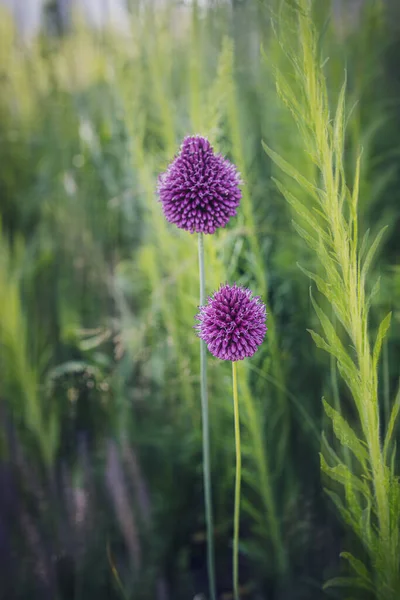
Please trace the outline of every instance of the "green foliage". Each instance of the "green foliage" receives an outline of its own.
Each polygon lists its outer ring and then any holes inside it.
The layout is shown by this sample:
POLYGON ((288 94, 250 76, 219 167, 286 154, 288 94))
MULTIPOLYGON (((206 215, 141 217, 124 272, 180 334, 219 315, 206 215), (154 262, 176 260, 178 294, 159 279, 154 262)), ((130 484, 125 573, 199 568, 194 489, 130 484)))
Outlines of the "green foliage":
POLYGON ((21 270, 25 250, 20 239, 12 248, 1 230, 0 232, 0 367, 3 374, 0 390, 1 396, 9 405, 16 422, 21 424, 28 445, 32 444, 40 451, 42 459, 49 467, 54 459, 57 444, 58 430, 56 411, 45 406, 40 396, 39 385, 39 373, 36 365, 32 364, 29 347, 27 324, 21 301, 21 270))
MULTIPOLYGON (((334 578, 326 586, 343 585, 373 590, 377 598, 396 598, 400 590, 399 556, 399 483, 387 464, 385 446, 381 446, 378 389, 378 369, 381 347, 390 326, 390 313, 381 321, 372 349, 369 340, 368 319, 371 297, 366 294, 366 284, 371 265, 385 229, 380 230, 365 253, 359 249, 358 209, 360 184, 360 156, 357 161, 351 190, 347 182, 344 159, 346 116, 345 108, 346 80, 342 86, 336 102, 336 111, 331 110, 324 67, 318 46, 318 37, 308 2, 304 0, 299 6, 290 4, 280 17, 278 39, 292 67, 293 83, 281 84, 281 73, 277 73, 277 90, 284 104, 289 107, 299 129, 308 159, 318 168, 318 179, 306 179, 292 166, 264 144, 266 152, 283 172, 295 181, 309 196, 308 204, 295 198, 283 185, 278 184, 279 190, 291 205, 304 227, 295 221, 295 228, 316 255, 322 268, 322 275, 302 269, 316 284, 319 292, 326 298, 342 327, 340 331, 311 296, 311 300, 325 337, 310 331, 315 344, 336 358, 339 372, 350 390, 362 431, 357 434, 344 416, 324 401, 324 407, 340 443, 351 450, 361 464, 360 477, 337 454, 334 466, 330 466, 321 453, 321 468, 324 474, 343 487, 344 503, 336 503, 345 520, 360 537, 368 552, 373 570, 371 580, 364 564, 350 554, 344 554, 358 578, 334 578), (289 40, 289 21, 292 27, 292 8, 295 13, 295 36, 289 40), (367 511, 367 527, 360 529, 360 519, 367 511)), ((395 402, 393 418, 388 422, 387 439, 391 438, 397 411, 395 402)))
MULTIPOLYGON (((242 208, 226 229, 205 240, 207 293, 226 281, 248 285, 267 302, 268 331, 265 343, 252 360, 238 366, 243 468, 241 515, 240 579, 254 597, 320 598, 323 581, 337 574, 337 557, 342 548, 346 572, 335 582, 347 585, 354 597, 391 597, 396 564, 386 558, 398 551, 399 486, 396 447, 400 394, 392 402, 392 390, 398 387, 400 272, 396 266, 398 203, 398 141, 400 125, 390 104, 398 92, 380 50, 392 35, 372 2, 367 2, 356 28, 345 31, 337 20, 328 18, 329 2, 315 2, 312 18, 307 2, 248 2, 158 8, 134 1, 129 37, 108 30, 96 34, 78 24, 61 38, 41 36, 24 48, 7 18, 0 19, 0 198, 3 228, 0 243, 0 409, 6 408, 0 448, 12 471, 14 481, 0 484, 20 508, 3 521, 12 528, 10 557, 16 550, 20 558, 9 597, 112 598, 161 598, 164 587, 177 600, 205 591, 204 512, 202 497, 198 339, 192 330, 198 302, 196 238, 167 225, 156 198, 157 178, 178 150, 182 136, 196 132, 209 136, 216 149, 238 164, 244 181, 242 208), (62 584, 45 549, 74 563, 62 584), (329 495, 321 496, 319 450, 329 495), (337 516, 329 513, 332 498, 346 526, 344 535, 337 516), (329 353, 329 361, 309 342, 307 327, 318 346, 329 353), (79 524, 74 516, 82 497, 85 517, 79 524), (309 296, 310 280, 316 284, 318 296, 309 296), (104 494, 104 479, 116 475, 104 494), (139 572, 133 567, 138 554, 142 558, 139 572)), ((230 368, 208 357, 217 572, 221 592, 230 592, 231 530, 234 450, 230 368)))

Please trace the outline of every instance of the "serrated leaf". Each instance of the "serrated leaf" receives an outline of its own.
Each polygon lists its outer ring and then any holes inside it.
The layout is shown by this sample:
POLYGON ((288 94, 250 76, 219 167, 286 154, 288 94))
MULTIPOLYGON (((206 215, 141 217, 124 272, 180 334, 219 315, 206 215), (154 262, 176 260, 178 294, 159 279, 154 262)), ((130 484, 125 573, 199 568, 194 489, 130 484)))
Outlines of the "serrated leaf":
MULTIPOLYGON (((356 216, 358 199, 359 195, 360 170, 361 166, 361 154, 358 154, 356 162, 356 166, 354 180, 353 190, 351 198, 351 201, 353 212, 356 218, 356 216)), ((357 239, 356 242, 358 241, 357 239)))
POLYGON ((360 259, 363 257, 366 250, 370 232, 370 229, 367 229, 363 237, 360 248, 359 255, 360 259))
POLYGON ((321 336, 312 330, 308 329, 307 330, 310 335, 311 335, 313 340, 317 347, 324 350, 329 353, 331 353, 331 349, 329 345, 321 336))
POLYGON ((337 106, 336 113, 334 121, 334 142, 338 155, 342 155, 344 133, 343 128, 344 120, 345 98, 346 89, 347 83, 347 77, 345 73, 345 78, 340 91, 337 106))
POLYGON ((360 389, 358 372, 353 369, 347 369, 342 363, 338 363, 337 367, 340 375, 347 385, 352 394, 352 395, 357 406, 359 406, 360 394, 360 389))
POLYGON ((321 243, 317 240, 306 231, 294 220, 292 220, 292 223, 294 228, 300 236, 301 237, 305 240, 310 247, 311 248, 317 251, 321 243))
POLYGON ((378 294, 380 287, 380 282, 381 278, 379 277, 378 277, 366 300, 366 306, 365 310, 366 314, 368 314, 373 298, 378 294))
POLYGON ((390 443, 391 442, 397 419, 400 409, 400 387, 399 387, 393 406, 391 412, 389 420, 385 437, 383 451, 386 463, 387 455, 390 443))
POLYGON ((338 577, 328 580, 323 586, 323 590, 333 587, 355 587, 363 589, 370 591, 370 587, 363 579, 356 577, 338 577))
POLYGON ((332 407, 323 399, 323 404, 326 412, 332 422, 334 432, 339 441, 350 449, 363 466, 368 462, 368 454, 366 450, 360 442, 357 436, 351 427, 341 414, 332 407))
POLYGON ((372 538, 373 529, 371 526, 371 507, 372 503, 369 499, 367 502, 367 507, 363 510, 362 514, 362 518, 360 524, 361 538, 367 547, 371 548, 372 544, 371 542, 372 538))
POLYGON ((343 365, 349 373, 353 372, 355 377, 357 370, 352 360, 345 350, 341 341, 336 333, 335 329, 331 322, 320 307, 318 305, 310 292, 311 301, 323 328, 329 348, 329 352, 337 358, 339 364, 343 365))
POLYGON ((346 487, 349 486, 362 494, 367 498, 370 498, 370 491, 366 484, 364 483, 352 473, 349 470, 345 464, 341 463, 334 467, 330 467, 325 460, 322 454, 320 455, 321 470, 332 479, 336 481, 346 487))
POLYGON ((373 352, 373 368, 376 369, 378 364, 381 350, 383 341, 390 326, 391 318, 392 313, 390 311, 386 316, 381 322, 379 326, 373 352))
POLYGON ((331 446, 328 441, 326 437, 325 432, 321 432, 321 443, 322 441, 321 447, 324 451, 324 456, 326 456, 326 452, 328 452, 329 456, 332 460, 332 461, 337 463, 341 461, 339 456, 331 446))
POLYGON ((390 466, 391 474, 394 475, 396 471, 396 466, 395 466, 397 454, 397 442, 395 441, 393 445, 393 448, 391 453, 390 466))
POLYGON ((378 247, 383 235, 385 232, 388 226, 384 226, 376 236, 374 241, 370 247, 365 258, 364 263, 361 270, 361 278, 362 282, 364 282, 368 271, 373 259, 378 247))
POLYGON ((272 180, 275 184, 280 192, 294 209, 297 213, 314 231, 318 232, 318 234, 325 243, 328 241, 328 237, 307 207, 300 201, 281 183, 276 179, 272 176, 272 180))
POLYGON ((330 23, 331 23, 331 19, 330 15, 328 15, 324 22, 323 26, 321 27, 316 46, 317 50, 316 51, 316 55, 321 57, 321 53, 326 32, 328 31, 330 23))
POLYGON ((373 591, 371 579, 368 571, 366 567, 362 561, 354 557, 351 553, 347 552, 343 552, 339 555, 349 562, 351 566, 356 573, 361 579, 365 580, 366 584, 372 586, 369 588, 373 591))
POLYGON ((305 190, 309 193, 315 198, 318 198, 316 186, 311 183, 292 166, 288 162, 275 152, 262 141, 262 145, 264 150, 268 155, 281 170, 286 174, 292 178, 305 190))
POLYGON ((330 288, 330 284, 326 283, 321 277, 314 273, 301 266, 298 262, 297 264, 298 266, 303 273, 310 278, 316 283, 318 290, 322 293, 329 299, 331 290, 330 288))
POLYGON ((292 114, 297 123, 301 118, 301 107, 298 101, 294 96, 291 88, 286 79, 282 74, 277 71, 275 74, 275 82, 277 94, 282 101, 288 109, 292 114))

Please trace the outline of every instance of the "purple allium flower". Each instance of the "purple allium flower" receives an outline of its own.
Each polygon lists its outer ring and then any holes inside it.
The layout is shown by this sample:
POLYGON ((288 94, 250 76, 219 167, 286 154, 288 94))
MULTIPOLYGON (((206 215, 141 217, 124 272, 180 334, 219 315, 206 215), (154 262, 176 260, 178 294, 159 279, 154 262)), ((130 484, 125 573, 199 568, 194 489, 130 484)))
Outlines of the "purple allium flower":
POLYGON ((191 233, 200 232, 207 234, 213 234, 217 228, 225 226, 231 217, 236 215, 236 210, 241 199, 240 178, 235 166, 219 154, 215 154, 208 140, 200 136, 185 137, 178 155, 169 166, 166 172, 160 175, 158 189, 159 197, 162 204, 165 217, 170 222, 191 233))
POLYGON ((199 322, 195 327, 200 338, 205 341, 210 352, 215 356, 223 360, 237 361, 253 355, 263 340, 267 330, 266 323, 266 307, 259 297, 252 297, 252 290, 235 285, 224 285, 208 299, 208 304, 200 307, 200 311, 196 318, 199 322))

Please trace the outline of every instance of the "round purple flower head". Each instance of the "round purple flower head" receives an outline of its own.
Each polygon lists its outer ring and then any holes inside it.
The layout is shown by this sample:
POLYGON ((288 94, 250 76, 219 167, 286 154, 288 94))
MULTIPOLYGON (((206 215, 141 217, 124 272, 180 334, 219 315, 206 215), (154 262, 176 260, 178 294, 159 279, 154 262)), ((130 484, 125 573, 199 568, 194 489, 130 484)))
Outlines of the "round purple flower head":
POLYGON ((215 154, 208 140, 200 136, 193 136, 184 138, 179 154, 169 166, 166 172, 160 175, 158 189, 159 197, 162 204, 165 217, 170 222, 191 233, 197 232, 212 234, 220 227, 224 227, 232 216, 235 216, 241 197, 241 191, 238 186, 242 182, 235 166, 219 154, 215 154))
POLYGON ((200 338, 205 341, 210 352, 215 356, 223 360, 237 361, 253 355, 261 344, 267 331, 266 323, 266 307, 259 297, 252 297, 251 290, 235 285, 231 286, 227 285, 221 287, 208 301, 206 305, 200 307, 200 311, 196 318, 199 322, 195 327, 200 338))

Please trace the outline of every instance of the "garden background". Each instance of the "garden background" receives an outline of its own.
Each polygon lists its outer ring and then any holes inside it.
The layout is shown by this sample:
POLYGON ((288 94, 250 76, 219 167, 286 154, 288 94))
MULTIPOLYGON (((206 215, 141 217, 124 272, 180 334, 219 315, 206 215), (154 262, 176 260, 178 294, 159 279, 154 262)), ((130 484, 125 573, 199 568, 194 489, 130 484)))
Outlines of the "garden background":
MULTIPOLYGON (((9 1, 0 10, 0 597, 5 600, 186 599, 208 595, 202 469, 198 341, 193 326, 198 304, 197 237, 166 224, 157 197, 157 178, 176 154, 184 135, 203 134, 239 168, 244 183, 241 208, 226 228, 205 239, 207 293, 227 281, 249 286, 267 302, 269 332, 258 354, 239 365, 243 466, 241 513, 240 572, 243 600, 316 600, 328 597, 365 599, 378 597, 376 590, 360 586, 322 588, 329 579, 348 575, 348 565, 339 554, 346 550, 363 559, 366 550, 324 489, 340 488, 320 472, 320 453, 341 452, 321 400, 323 396, 357 431, 358 421, 350 391, 339 375, 335 358, 318 348, 306 329, 321 330, 309 293, 318 294, 308 272, 321 273, 322 266, 292 225, 294 211, 272 178, 277 177, 307 207, 311 197, 266 154, 262 141, 306 178, 312 177, 316 167, 305 149, 302 133, 277 88, 277 72, 293 78, 282 35, 295 40, 305 2, 254 0, 181 3, 135 1, 122 19, 91 23, 76 1, 70 12, 66 2, 49 2, 43 9, 42 27, 27 35, 9 1)), ((311 10, 330 101, 335 108, 346 76, 346 129, 343 167, 352 181, 362 146, 358 209, 360 240, 369 229, 371 241, 383 226, 387 227, 368 275, 367 288, 381 280, 371 299, 369 330, 373 339, 382 319, 392 310, 392 324, 383 343, 379 372, 380 419, 386 428, 398 387, 400 348, 400 45, 399 8, 396 1, 331 2, 320 0, 311 10)), ((208 355, 216 568, 219 598, 230 599, 234 470, 235 462, 230 367, 208 355)), ((326 314, 335 321, 332 306, 321 298, 326 314)), ((374 561, 366 556, 367 569, 375 570, 374 561)))

